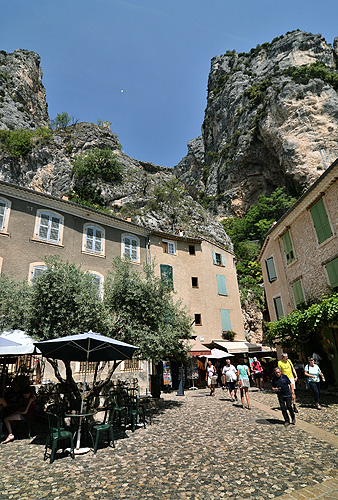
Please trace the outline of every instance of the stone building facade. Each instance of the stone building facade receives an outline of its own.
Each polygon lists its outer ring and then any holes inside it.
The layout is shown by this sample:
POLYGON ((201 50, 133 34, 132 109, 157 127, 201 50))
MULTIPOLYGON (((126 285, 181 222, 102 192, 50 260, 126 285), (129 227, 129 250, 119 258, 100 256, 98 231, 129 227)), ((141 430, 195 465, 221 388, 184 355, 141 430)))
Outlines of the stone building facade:
MULTIPOLYGON (((268 232, 259 257, 261 262, 268 309, 272 321, 277 320, 299 307, 320 299, 331 291, 338 288, 338 161, 337 159, 268 232)), ((328 340, 334 350, 335 365, 338 365, 338 337, 336 327, 327 332, 328 340)), ((338 366, 336 375, 338 383, 338 366)))
MULTIPOLYGON (((91 273, 99 289, 103 294, 104 282, 116 256, 125 257, 141 270, 144 264, 155 264, 155 271, 162 279, 171 280, 176 300, 180 299, 192 318, 193 329, 196 339, 191 346, 193 352, 210 352, 203 344, 222 337, 222 332, 229 330, 236 333, 236 340, 245 340, 237 281, 234 255, 220 246, 201 238, 189 238, 183 235, 161 233, 62 199, 0 181, 0 272, 19 280, 31 280, 45 269, 45 256, 51 255, 80 264, 83 269, 91 273)), ((143 380, 142 386, 147 386, 150 367, 145 363, 122 363, 118 375, 134 375, 143 380)), ((82 368, 78 363, 77 370, 80 374, 82 368)))

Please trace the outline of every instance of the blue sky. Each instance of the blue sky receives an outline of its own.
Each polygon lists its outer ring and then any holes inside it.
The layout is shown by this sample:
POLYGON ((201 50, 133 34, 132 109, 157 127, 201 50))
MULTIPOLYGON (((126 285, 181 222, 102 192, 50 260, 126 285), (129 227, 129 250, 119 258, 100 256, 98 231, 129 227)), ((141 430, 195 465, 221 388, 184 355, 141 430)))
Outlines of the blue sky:
POLYGON ((66 111, 80 121, 95 122, 100 119, 112 122, 111 129, 118 135, 125 153, 137 159, 173 167, 187 152, 186 142, 200 135, 206 103, 206 90, 211 58, 234 49, 239 52, 248 51, 253 47, 297 28, 314 33, 321 33, 330 44, 338 34, 337 19, 337 0, 299 0, 276 2, 269 0, 151 0, 11 0, 2 4, 0 24, 0 49, 12 52, 19 47, 40 53, 50 117, 54 118, 58 112, 66 111))

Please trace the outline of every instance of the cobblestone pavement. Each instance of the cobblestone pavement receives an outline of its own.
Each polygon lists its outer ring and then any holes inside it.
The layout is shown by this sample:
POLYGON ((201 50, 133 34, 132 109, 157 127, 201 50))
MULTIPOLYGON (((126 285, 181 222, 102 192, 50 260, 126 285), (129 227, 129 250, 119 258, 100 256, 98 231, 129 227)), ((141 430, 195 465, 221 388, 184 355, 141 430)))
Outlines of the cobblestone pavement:
MULTIPOLYGON (((185 396, 178 396, 174 393, 164 395, 160 409, 152 415, 151 423, 144 430, 141 426, 133 433, 128 430, 116 440, 116 449, 101 447, 95 457, 91 452, 74 460, 60 453, 53 464, 43 460, 44 438, 39 436, 31 441, 27 439, 18 439, 9 444, 0 446, 0 500, 31 500, 35 499, 62 500, 130 499, 177 500, 219 500, 227 497, 238 500, 258 499, 263 500, 289 494, 288 498, 303 498, 301 488, 308 487, 307 491, 334 481, 338 471, 338 449, 300 429, 301 424, 284 428, 280 412, 274 417, 260 409, 254 408, 250 411, 232 403, 227 392, 217 388, 215 397, 209 397, 207 390, 185 391, 185 396)), ((316 419, 316 424, 334 430, 338 415, 337 404, 328 405, 311 417, 312 409, 301 408, 300 417, 306 419, 316 419)), ((276 407, 276 396, 265 392, 259 393, 251 391, 251 398, 276 407)), ((308 492, 304 498, 317 498, 308 492)))

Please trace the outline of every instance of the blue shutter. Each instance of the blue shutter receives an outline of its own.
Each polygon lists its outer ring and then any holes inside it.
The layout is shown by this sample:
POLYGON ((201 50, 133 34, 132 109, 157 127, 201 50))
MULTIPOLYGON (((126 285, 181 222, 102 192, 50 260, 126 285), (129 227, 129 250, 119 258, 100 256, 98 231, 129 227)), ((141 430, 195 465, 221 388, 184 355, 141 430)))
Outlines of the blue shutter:
POLYGON ((216 275, 217 279, 218 293, 220 295, 227 295, 227 291, 225 277, 224 275, 218 275, 218 274, 216 275))
POLYGON ((231 331, 230 313, 228 309, 221 309, 221 317, 222 327, 222 331, 231 331))
POLYGON ((223 254, 221 254, 221 258, 222 266, 225 267, 225 258, 223 254))
POLYGON ((173 270, 172 266, 168 265, 161 264, 160 267, 161 280, 166 283, 168 287, 172 290, 174 290, 173 279, 173 270))
POLYGON ((214 266, 215 265, 217 265, 217 261, 216 254, 215 252, 212 252, 212 257, 214 266))

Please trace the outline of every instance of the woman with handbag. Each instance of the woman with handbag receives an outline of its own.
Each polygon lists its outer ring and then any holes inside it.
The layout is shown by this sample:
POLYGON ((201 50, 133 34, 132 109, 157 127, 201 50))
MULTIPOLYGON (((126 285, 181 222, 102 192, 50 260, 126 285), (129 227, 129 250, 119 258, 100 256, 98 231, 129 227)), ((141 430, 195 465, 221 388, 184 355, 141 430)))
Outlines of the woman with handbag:
POLYGON ((250 374, 250 370, 248 366, 244 363, 244 358, 240 358, 239 363, 237 366, 237 373, 238 385, 240 389, 241 399, 243 409, 245 409, 245 405, 244 394, 247 401, 248 409, 251 410, 251 407, 249 395, 250 379, 249 381, 250 374))
POLYGON ((305 381, 314 394, 315 402, 317 409, 321 410, 322 408, 320 404, 320 377, 325 382, 325 378, 318 365, 315 364, 313 356, 309 356, 308 359, 308 363, 305 367, 304 372, 305 377, 305 381))
POLYGON ((208 360, 207 368, 206 373, 206 377, 207 385, 210 390, 210 396, 214 396, 215 394, 215 384, 216 386, 218 376, 217 375, 217 371, 213 364, 212 364, 211 360, 208 360))

